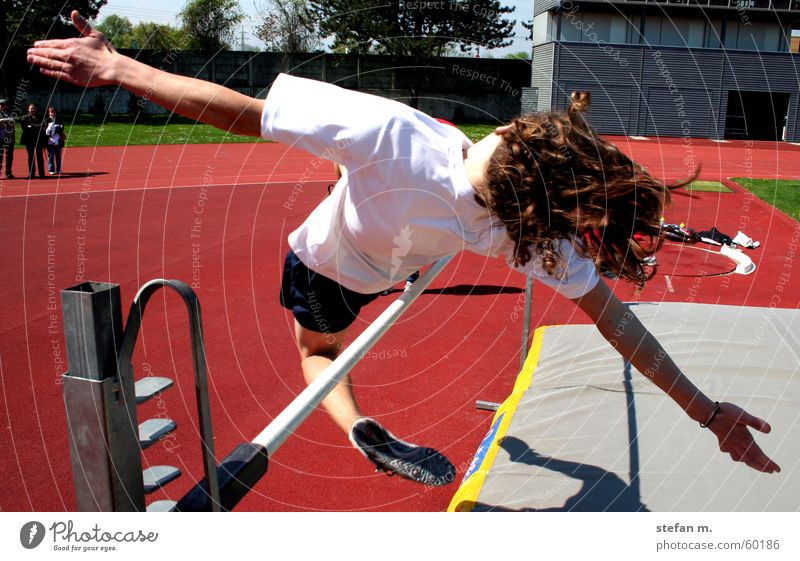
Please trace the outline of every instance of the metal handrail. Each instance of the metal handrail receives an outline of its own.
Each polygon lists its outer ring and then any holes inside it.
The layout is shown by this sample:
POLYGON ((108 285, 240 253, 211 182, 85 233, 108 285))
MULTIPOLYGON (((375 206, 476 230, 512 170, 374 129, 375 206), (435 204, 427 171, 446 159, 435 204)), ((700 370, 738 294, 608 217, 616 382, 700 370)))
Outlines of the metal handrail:
POLYGON ((180 280, 155 279, 143 285, 134 298, 124 331, 123 340, 118 354, 119 384, 127 390, 122 392, 126 399, 133 399, 133 368, 131 360, 138 336, 144 311, 151 297, 162 287, 169 287, 179 294, 186 305, 189 317, 196 395, 204 469, 211 501, 211 510, 220 512, 220 497, 216 464, 214 453, 207 379, 207 369, 202 332, 201 310, 199 300, 191 287, 180 280))

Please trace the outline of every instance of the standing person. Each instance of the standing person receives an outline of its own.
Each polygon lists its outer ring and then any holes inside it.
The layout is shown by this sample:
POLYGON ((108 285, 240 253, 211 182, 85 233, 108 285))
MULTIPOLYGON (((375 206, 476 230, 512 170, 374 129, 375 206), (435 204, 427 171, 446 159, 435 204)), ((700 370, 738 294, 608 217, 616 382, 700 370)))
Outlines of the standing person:
POLYGON ((64 133, 64 127, 57 115, 57 111, 53 106, 48 107, 47 116, 45 123, 45 133, 47 137, 47 155, 48 171, 50 175, 61 174, 62 150, 66 137, 64 133))
MULTIPOLYGON (((273 84, 266 100, 252 98, 215 84, 162 71, 115 52, 109 41, 74 10, 71 18, 81 38, 38 41, 28 52, 28 62, 39 66, 44 75, 86 87, 116 84, 179 114, 237 134, 265 137, 338 162, 346 171, 334 190, 289 237, 290 250, 286 259, 280 301, 295 317, 295 336, 306 382, 315 381, 340 353, 349 329, 363 306, 377 298, 379 293, 435 259, 466 249, 482 255, 503 255, 512 269, 539 278, 584 311, 614 348, 681 408, 685 414, 716 435, 721 450, 754 469, 771 474, 781 470, 759 447, 748 428, 769 433, 770 425, 733 404, 713 401, 689 380, 652 335, 616 297, 597 271, 609 270, 640 286, 647 278, 644 260, 658 249, 661 231, 659 220, 671 190, 590 128, 581 114, 589 99, 577 95, 569 111, 530 114, 499 127, 474 145, 458 131, 400 103, 311 80, 282 75, 273 84)), ((454 467, 437 451, 398 440, 375 420, 361 414, 348 379, 343 380, 322 402, 332 418, 358 450, 382 470, 428 485, 442 485, 454 480, 454 467)))
POLYGON ((5 179, 14 179, 12 171, 15 144, 16 128, 15 119, 12 113, 8 112, 8 101, 4 98, 0 98, 0 173, 2 170, 3 158, 5 157, 5 179))
POLYGON ((26 115, 21 118, 22 133, 21 142, 26 146, 28 161, 28 179, 34 178, 36 169, 33 164, 38 165, 39 177, 44 179, 45 175, 44 152, 46 144, 45 128, 43 120, 39 115, 37 106, 31 103, 28 107, 28 111, 26 115))

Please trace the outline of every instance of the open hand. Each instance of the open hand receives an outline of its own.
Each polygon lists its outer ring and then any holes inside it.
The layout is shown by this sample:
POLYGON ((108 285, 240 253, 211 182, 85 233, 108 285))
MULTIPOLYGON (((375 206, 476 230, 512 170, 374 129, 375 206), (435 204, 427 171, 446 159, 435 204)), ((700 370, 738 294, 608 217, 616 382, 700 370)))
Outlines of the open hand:
POLYGON ((40 67, 40 72, 49 77, 67 81, 73 84, 89 87, 105 85, 113 82, 116 51, 103 34, 93 29, 85 19, 76 11, 72 11, 71 20, 81 36, 77 38, 35 41, 34 47, 28 50, 27 61, 40 67))
POLYGON ((780 472, 780 467, 763 453, 747 427, 766 433, 771 431, 770 425, 765 421, 749 414, 739 407, 731 403, 720 403, 720 409, 713 422, 707 426, 718 438, 721 451, 729 454, 734 461, 742 462, 754 469, 767 473, 780 472))

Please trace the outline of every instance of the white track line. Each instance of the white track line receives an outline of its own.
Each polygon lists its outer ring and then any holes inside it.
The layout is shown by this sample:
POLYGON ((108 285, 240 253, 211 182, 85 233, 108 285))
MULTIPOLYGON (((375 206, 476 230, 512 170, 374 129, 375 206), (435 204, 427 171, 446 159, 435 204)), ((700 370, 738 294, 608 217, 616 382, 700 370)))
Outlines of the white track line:
MULTIPOLYGON (((287 188, 292 189, 299 181, 289 180, 287 181, 269 181, 257 183, 217 184, 210 185, 206 184, 171 186, 128 188, 97 190, 85 190, 47 193, 36 193, 12 195, 0 195, 0 200, 5 199, 20 198, 43 197, 52 197, 66 195, 73 195, 85 193, 95 194, 96 193, 115 193, 120 194, 128 192, 166 190, 169 189, 189 189, 221 187, 235 187, 239 188, 244 187, 263 187, 276 184, 285 184, 287 188)), ((306 180, 303 184, 324 183, 331 183, 331 180, 319 179, 321 180, 306 180)))

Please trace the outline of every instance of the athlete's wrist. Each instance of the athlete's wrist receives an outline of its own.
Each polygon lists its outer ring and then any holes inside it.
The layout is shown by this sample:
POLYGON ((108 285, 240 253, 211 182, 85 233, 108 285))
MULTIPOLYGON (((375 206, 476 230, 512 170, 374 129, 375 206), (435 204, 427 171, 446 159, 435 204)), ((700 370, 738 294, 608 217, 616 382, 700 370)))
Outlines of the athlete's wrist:
POLYGON ((702 393, 698 393, 691 401, 685 409, 688 416, 696 422, 701 424, 706 423, 713 414, 717 404, 702 393))

